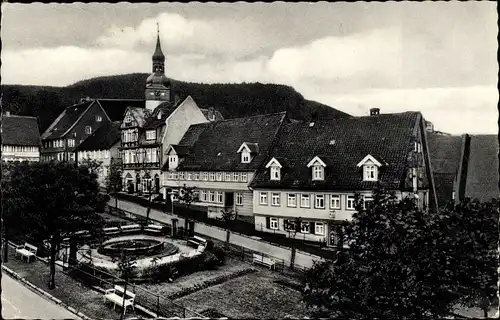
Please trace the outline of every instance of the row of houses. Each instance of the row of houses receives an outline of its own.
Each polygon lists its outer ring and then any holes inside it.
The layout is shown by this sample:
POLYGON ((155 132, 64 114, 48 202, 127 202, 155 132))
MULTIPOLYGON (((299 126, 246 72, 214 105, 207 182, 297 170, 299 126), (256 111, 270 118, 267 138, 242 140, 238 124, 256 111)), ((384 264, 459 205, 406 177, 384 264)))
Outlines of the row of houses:
POLYGON ((5 115, 2 120, 2 159, 6 161, 17 160, 67 161, 79 164, 89 159, 100 161, 99 182, 104 186, 112 161, 119 158, 122 167, 123 191, 131 194, 160 196, 168 202, 172 201, 171 196, 184 186, 197 187, 199 198, 195 205, 206 210, 209 216, 217 217, 225 210, 234 210, 238 219, 253 223, 256 229, 284 234, 289 221, 299 217, 303 219, 301 230, 305 239, 333 244, 339 232, 339 222, 352 217, 355 193, 361 194, 365 203, 371 202, 374 188, 382 187, 395 191, 398 197, 415 197, 422 210, 437 210, 450 201, 468 197, 499 197, 498 188, 492 183, 498 181, 497 161, 498 141, 489 136, 451 136, 435 132, 420 112, 381 114, 379 109, 372 109, 369 116, 355 117, 339 112, 335 118, 304 122, 294 120, 285 112, 225 120, 214 108, 200 108, 190 96, 181 101, 173 94, 171 84, 165 74, 165 60, 158 37, 152 60, 152 74, 146 79, 145 100, 106 99, 83 99, 80 103, 66 108, 40 137, 35 118, 5 115))

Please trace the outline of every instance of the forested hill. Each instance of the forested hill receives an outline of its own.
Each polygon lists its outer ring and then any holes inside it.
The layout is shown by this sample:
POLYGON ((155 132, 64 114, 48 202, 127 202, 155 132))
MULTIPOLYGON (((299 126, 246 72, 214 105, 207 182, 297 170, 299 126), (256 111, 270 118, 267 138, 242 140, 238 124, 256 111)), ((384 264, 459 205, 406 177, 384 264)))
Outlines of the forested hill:
MULTIPOLYGON (((181 99, 191 95, 200 108, 213 107, 221 112, 225 118, 234 118, 260 114, 288 111, 291 118, 299 120, 307 120, 314 116, 320 119, 348 116, 347 114, 320 103, 306 99, 291 87, 283 85, 254 83, 232 84, 206 84, 177 81, 172 79, 173 92, 181 99)), ((145 82, 148 74, 142 73, 95 78, 78 82, 72 85, 64 87, 54 87, 7 85, 2 85, 2 107, 4 111, 9 111, 14 114, 35 116, 39 117, 40 131, 44 131, 64 108, 78 102, 82 97, 128 99, 144 99, 145 82)))

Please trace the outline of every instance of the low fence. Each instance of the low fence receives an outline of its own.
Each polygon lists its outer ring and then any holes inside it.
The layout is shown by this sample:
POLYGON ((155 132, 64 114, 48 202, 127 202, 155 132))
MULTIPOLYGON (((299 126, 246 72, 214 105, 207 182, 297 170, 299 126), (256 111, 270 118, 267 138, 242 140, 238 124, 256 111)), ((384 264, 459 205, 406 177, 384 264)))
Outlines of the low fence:
MULTIPOLYGON (((206 318, 200 314, 185 307, 169 299, 149 291, 141 287, 140 285, 128 282, 127 285, 127 290, 136 294, 135 303, 147 309, 151 312, 155 313, 157 317, 172 317, 189 318, 191 317, 206 318)), ((125 280, 88 264, 81 264, 77 262, 69 270, 63 271, 72 277, 77 279, 88 286, 100 288, 104 290, 113 288, 116 284, 124 287, 125 280)))
MULTIPOLYGON (((261 227, 259 231, 253 223, 241 220, 234 220, 229 227, 232 232, 237 233, 251 237, 258 237, 265 241, 269 242, 273 244, 286 247, 290 249, 292 240, 284 234, 275 232, 274 230, 265 230, 261 227)), ((173 211, 175 215, 183 218, 188 217, 192 220, 224 229, 228 227, 224 221, 217 219, 209 218, 206 208, 194 206, 188 208, 185 204, 174 203, 173 211)), ((140 206, 144 211, 148 207, 154 211, 157 216, 160 214, 164 216, 172 213, 172 206, 164 203, 156 202, 151 202, 147 199, 132 195, 120 193, 116 196, 120 200, 140 206)), ((295 245, 297 249, 325 259, 332 259, 332 252, 328 250, 323 250, 325 244, 321 242, 314 242, 300 239, 300 234, 296 234, 296 239, 301 241, 296 241, 295 245)), ((108 203, 111 207, 115 205, 115 199, 111 199, 108 203)))
MULTIPOLYGON (((251 262, 254 253, 273 259, 280 267, 275 270, 284 272, 290 264, 291 251, 290 248, 277 245, 260 240, 253 239, 247 236, 231 232, 230 235, 230 244, 228 252, 231 255, 242 259, 251 262)), ((205 238, 209 238, 222 244, 226 241, 227 231, 224 229, 200 223, 195 223, 195 233, 205 238)), ((301 271, 306 270, 313 266, 313 261, 322 259, 321 258, 296 249, 295 261, 293 269, 301 271)), ((126 219, 135 222, 144 218, 142 215, 121 209, 117 209, 113 207, 108 207, 106 212, 112 215, 126 219)), ((165 221, 172 218, 167 215, 163 221, 153 218, 149 218, 150 221, 167 227, 172 228, 171 224, 165 221)), ((176 228, 176 235, 185 236, 183 226, 176 228)))

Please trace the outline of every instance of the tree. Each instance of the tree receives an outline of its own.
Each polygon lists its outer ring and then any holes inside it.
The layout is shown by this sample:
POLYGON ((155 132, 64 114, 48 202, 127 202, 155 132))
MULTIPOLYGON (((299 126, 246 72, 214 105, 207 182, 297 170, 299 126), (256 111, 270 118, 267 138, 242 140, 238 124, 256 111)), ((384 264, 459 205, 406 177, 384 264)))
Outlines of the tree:
MULTIPOLYGON (((122 277, 123 278, 125 282, 124 287, 124 292, 127 292, 127 288, 130 277, 132 276, 136 267, 136 259, 134 256, 130 256, 126 254, 122 251, 118 260, 114 262, 118 262, 118 268, 120 272, 120 277, 122 277)), ((125 315, 125 299, 123 299, 122 310, 120 320, 123 320, 125 315)))
POLYGON ((445 210, 445 214, 453 218, 451 226, 455 231, 456 245, 466 248, 465 255, 461 261, 462 267, 468 269, 468 276, 463 278, 460 283, 461 289, 461 296, 460 303, 468 307, 480 307, 483 312, 483 316, 487 317, 493 301, 497 299, 498 263, 497 257, 498 229, 497 223, 499 216, 498 208, 499 204, 497 198, 490 201, 481 203, 480 201, 467 198, 460 203, 455 205, 452 202, 445 210))
POLYGON ((451 315, 457 302, 474 300, 475 296, 481 295, 491 297, 491 290, 482 281, 491 282, 491 272, 495 269, 491 259, 491 244, 496 240, 483 235, 478 226, 487 224, 489 220, 481 218, 484 210, 473 211, 471 206, 467 205, 438 213, 419 211, 413 199, 398 200, 394 195, 382 190, 375 192, 373 202, 365 209, 358 197, 352 221, 344 223, 344 238, 349 246, 348 250, 339 252, 336 260, 317 263, 306 275, 306 289, 303 295, 304 300, 315 316, 338 318, 397 318, 401 319, 426 318, 440 318, 451 315), (476 214, 471 223, 464 216, 469 217, 476 214))
POLYGON ((123 189, 122 174, 122 162, 120 158, 111 158, 110 163, 109 173, 106 179, 106 189, 108 193, 112 193, 115 198, 115 208, 118 208, 118 202, 117 193, 123 189))
POLYGON ((53 289, 55 285, 55 263, 57 248, 65 237, 75 239, 75 231, 87 230, 94 236, 99 236, 102 230, 103 219, 95 211, 98 204, 98 187, 96 174, 88 167, 84 165, 77 167, 68 163, 56 162, 48 163, 31 163, 13 167, 10 180, 12 191, 11 196, 20 204, 17 208, 26 230, 29 230, 31 237, 37 239, 48 239, 50 246, 50 277, 48 283, 49 289, 53 289))
POLYGON ((231 226, 236 217, 235 212, 231 209, 223 209, 225 210, 221 210, 222 216, 222 220, 224 221, 226 228, 226 249, 230 248, 229 247, 230 233, 231 226))
POLYGON ((188 229, 188 224, 190 221, 192 217, 192 213, 189 207, 192 203, 198 201, 199 199, 198 193, 197 191, 197 187, 188 187, 184 184, 182 188, 179 190, 178 201, 186 205, 186 210, 184 231, 188 229))
POLYGON ((291 252, 290 269, 294 270, 294 264, 296 253, 296 234, 301 232, 301 228, 303 220, 301 217, 297 217, 292 221, 287 220, 286 219, 284 228, 288 233, 288 235, 291 240, 291 252))

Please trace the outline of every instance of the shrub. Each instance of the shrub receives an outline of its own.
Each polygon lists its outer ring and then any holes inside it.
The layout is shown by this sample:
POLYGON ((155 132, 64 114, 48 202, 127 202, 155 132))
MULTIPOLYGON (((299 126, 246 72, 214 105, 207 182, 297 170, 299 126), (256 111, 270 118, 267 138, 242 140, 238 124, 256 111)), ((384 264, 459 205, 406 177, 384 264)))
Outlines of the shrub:
POLYGON ((218 246, 214 246, 209 252, 213 253, 218 260, 219 262, 218 264, 219 266, 224 264, 226 260, 226 253, 224 249, 222 247, 218 246))
POLYGON ((208 240, 206 246, 205 250, 207 251, 211 251, 214 247, 214 242, 212 240, 208 240))

